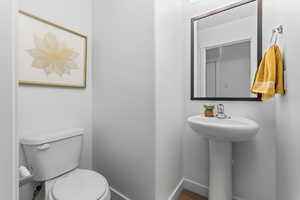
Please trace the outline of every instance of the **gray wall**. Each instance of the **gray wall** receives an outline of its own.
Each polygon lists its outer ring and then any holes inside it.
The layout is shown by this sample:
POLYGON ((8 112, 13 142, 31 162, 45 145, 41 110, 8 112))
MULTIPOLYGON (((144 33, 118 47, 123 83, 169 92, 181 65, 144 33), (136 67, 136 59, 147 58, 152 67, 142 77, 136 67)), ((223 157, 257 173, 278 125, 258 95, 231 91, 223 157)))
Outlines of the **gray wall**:
POLYGON ((13 43, 12 39, 13 33, 13 15, 12 0, 2 0, 0 3, 0 44, 0 63, 1 67, 0 74, 0 89, 1 93, 0 97, 1 101, 0 108, 1 112, 0 113, 1 126, 0 131, 1 131, 0 150, 1 165, 0 166, 0 199, 5 199, 10 200, 15 199, 16 195, 16 188, 13 186, 14 182, 16 169, 15 162, 15 150, 14 152, 15 144, 15 136, 13 127, 14 107, 14 89, 15 85, 13 81, 14 81, 13 51, 13 43))
POLYGON ((155 92, 154 75, 155 71, 154 66, 154 4, 152 0, 127 1, 121 0, 102 0, 100 1, 94 1, 93 10, 94 26, 93 24, 94 46, 93 62, 94 68, 93 74, 94 82, 94 122, 93 155, 94 169, 106 176, 111 186, 130 198, 134 200, 153 200, 155 197, 155 92))

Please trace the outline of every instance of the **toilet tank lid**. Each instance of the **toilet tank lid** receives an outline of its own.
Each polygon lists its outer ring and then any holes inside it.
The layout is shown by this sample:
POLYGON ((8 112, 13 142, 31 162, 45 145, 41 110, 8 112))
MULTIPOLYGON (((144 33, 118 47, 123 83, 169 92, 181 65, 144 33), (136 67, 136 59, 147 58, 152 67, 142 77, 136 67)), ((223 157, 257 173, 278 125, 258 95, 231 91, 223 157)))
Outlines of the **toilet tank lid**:
POLYGON ((26 135, 24 136, 20 139, 20 143, 24 145, 39 145, 43 144, 57 141, 73 137, 83 135, 84 131, 84 129, 80 128, 75 128, 77 129, 72 129, 60 131, 44 132, 35 133, 26 135))

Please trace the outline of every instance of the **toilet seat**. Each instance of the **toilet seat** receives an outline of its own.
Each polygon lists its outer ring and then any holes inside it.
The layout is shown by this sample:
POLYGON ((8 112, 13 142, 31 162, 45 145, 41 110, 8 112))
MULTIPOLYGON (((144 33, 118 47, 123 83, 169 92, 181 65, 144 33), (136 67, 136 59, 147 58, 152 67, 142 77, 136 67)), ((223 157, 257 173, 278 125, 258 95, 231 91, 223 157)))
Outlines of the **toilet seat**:
POLYGON ((52 197, 56 200, 97 200, 102 198, 105 194, 108 189, 108 185, 106 179, 100 174, 96 172, 88 170, 74 170, 73 172, 69 173, 57 180, 53 186, 52 191, 52 197))

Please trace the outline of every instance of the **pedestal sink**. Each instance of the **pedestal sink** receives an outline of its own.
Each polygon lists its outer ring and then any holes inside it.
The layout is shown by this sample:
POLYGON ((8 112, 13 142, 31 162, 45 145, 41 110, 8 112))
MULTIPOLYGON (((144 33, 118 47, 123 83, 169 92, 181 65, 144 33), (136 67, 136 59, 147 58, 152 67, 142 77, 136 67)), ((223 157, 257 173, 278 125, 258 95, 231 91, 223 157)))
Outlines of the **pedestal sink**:
POLYGON ((214 117, 210 118, 201 115, 197 116, 193 116, 188 118, 188 122, 191 128, 198 133, 203 136, 209 139, 209 154, 210 158, 209 167, 210 165, 209 174, 209 200, 232 200, 232 142, 236 142, 245 141, 250 139, 256 135, 259 129, 259 126, 256 122, 246 118, 238 117, 234 117, 223 119, 219 119, 214 117))

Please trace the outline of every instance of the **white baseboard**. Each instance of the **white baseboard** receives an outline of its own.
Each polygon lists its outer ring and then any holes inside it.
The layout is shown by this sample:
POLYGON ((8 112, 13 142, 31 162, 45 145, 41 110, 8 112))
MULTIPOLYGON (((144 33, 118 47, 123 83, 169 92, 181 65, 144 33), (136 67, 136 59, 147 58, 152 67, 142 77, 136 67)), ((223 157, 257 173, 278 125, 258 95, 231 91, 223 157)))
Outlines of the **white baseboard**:
POLYGON ((234 196, 233 196, 233 200, 246 200, 241 198, 240 197, 234 196))
MULTIPOLYGON (((209 190, 208 186, 203 185, 192 180, 185 178, 183 178, 179 183, 170 196, 168 200, 177 200, 177 199, 179 195, 183 189, 186 189, 190 191, 205 197, 208 197, 208 190, 209 190)), ((235 196, 233 196, 233 200, 246 200, 239 197, 235 196)))
POLYGON ((209 190, 207 186, 201 184, 189 179, 185 178, 184 177, 183 188, 200 195, 206 197, 208 197, 208 190, 209 190))
POLYGON ((183 185, 184 179, 182 179, 178 184, 168 199, 169 200, 177 200, 179 196, 183 189, 183 185))
MULTIPOLYGON (((131 200, 131 199, 127 197, 123 194, 115 189, 111 187, 110 188, 111 192, 113 193, 112 196, 114 195, 118 196, 118 199, 123 200, 131 200)), ((112 200, 114 200, 113 198, 112 200)))

